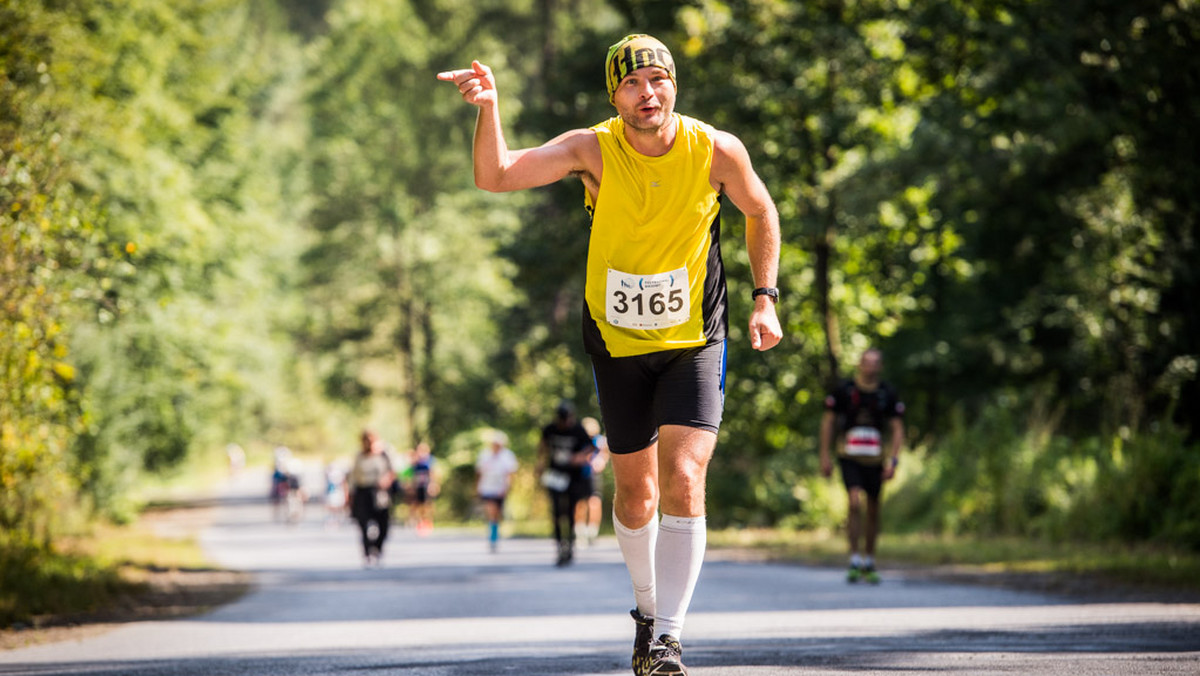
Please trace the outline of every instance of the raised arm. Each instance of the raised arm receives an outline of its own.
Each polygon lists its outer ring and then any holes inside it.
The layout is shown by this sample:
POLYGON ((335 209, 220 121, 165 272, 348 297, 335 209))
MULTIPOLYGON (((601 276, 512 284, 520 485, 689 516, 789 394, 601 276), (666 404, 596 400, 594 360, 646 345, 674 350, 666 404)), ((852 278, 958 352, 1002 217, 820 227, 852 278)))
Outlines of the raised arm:
MULTIPOLYGON (((748 153, 740 140, 725 132, 717 132, 714 145, 714 155, 710 178, 746 217, 746 237, 754 285, 758 287, 775 287, 777 283, 780 243, 780 232, 778 212, 765 186, 754 170, 748 153)), ((782 337, 782 332, 775 308, 775 300, 761 295, 756 298, 749 326, 752 347, 757 350, 768 350, 778 344, 782 337)))
POLYGON ((503 135, 495 80, 490 68, 474 60, 470 69, 440 72, 437 76, 439 80, 452 82, 457 86, 465 102, 479 107, 473 145, 473 158, 475 182, 479 188, 493 192, 506 192, 547 185, 572 174, 588 173, 589 167, 585 159, 589 144, 598 146, 593 132, 583 129, 569 131, 535 148, 510 151, 503 135))

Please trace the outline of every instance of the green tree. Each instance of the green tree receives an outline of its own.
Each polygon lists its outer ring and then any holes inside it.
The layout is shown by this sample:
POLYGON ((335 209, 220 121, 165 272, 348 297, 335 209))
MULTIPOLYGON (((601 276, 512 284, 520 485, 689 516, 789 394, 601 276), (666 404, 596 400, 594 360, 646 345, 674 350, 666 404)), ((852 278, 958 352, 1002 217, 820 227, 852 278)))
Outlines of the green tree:
POLYGON ((1150 410, 1172 409, 1195 390, 1195 351, 1182 336, 1197 321, 1194 307, 1179 301, 1194 288, 1195 276, 1182 261, 1195 251, 1196 213, 1194 191, 1185 187, 1196 173, 1195 146, 1170 132, 1197 106, 1196 84, 1187 75, 1200 25, 1189 3, 1153 2, 1109 6, 1103 3, 946 3, 924 6, 912 14, 905 35, 922 120, 904 164, 907 172, 932 186, 931 205, 943 223, 962 234, 964 251, 975 274, 963 284, 951 279, 939 302, 908 328, 907 345, 925 344, 926 357, 912 349, 913 359, 927 365, 922 378, 949 385, 958 400, 987 392, 974 383, 1018 385, 1049 380, 1072 413, 1068 421, 1085 431, 1106 424, 1141 426, 1150 410))
POLYGON ((501 344, 492 314, 514 300, 509 267, 494 255, 516 226, 515 210, 469 186, 470 130, 460 103, 447 96, 434 74, 473 57, 487 58, 498 43, 497 37, 474 39, 472 29, 497 22, 499 10, 456 3, 392 2, 340 2, 328 16, 329 31, 312 45, 308 101, 313 123, 312 178, 315 194, 310 222, 315 242, 306 255, 310 309, 304 335, 320 364, 328 397, 345 403, 368 420, 383 421, 384 433, 411 446, 421 439, 445 440, 486 416, 493 374, 488 366, 501 344), (435 36, 427 25, 445 26, 435 36), (471 45, 466 57, 457 45, 471 45))
POLYGON ((0 329, 0 554, 10 546, 44 546, 59 527, 74 488, 67 447, 79 421, 70 386, 77 376, 68 352, 71 286, 82 281, 72 272, 95 243, 94 213, 74 196, 61 146, 73 121, 62 92, 54 85, 64 66, 53 60, 55 44, 62 31, 55 17, 33 2, 9 2, 0 7, 0 329))
POLYGON ((63 323, 60 342, 70 345, 71 389, 78 424, 69 440, 72 470, 90 504, 119 512, 140 472, 168 470, 197 450, 227 441, 230 434, 265 425, 253 417, 277 372, 278 363, 255 361, 279 343, 269 319, 280 304, 272 292, 272 275, 285 275, 287 257, 273 259, 288 248, 280 222, 286 218, 294 185, 288 175, 288 119, 274 94, 289 79, 279 68, 290 42, 269 30, 279 19, 267 9, 251 10, 230 2, 180 9, 149 2, 125 3, 118 7, 80 0, 44 10, 45 79, 58 111, 52 131, 60 179, 86 208, 65 209, 45 217, 81 247, 66 259, 75 276, 63 278, 71 299, 69 320, 63 323), (242 350, 249 342, 259 346, 258 353, 242 350))

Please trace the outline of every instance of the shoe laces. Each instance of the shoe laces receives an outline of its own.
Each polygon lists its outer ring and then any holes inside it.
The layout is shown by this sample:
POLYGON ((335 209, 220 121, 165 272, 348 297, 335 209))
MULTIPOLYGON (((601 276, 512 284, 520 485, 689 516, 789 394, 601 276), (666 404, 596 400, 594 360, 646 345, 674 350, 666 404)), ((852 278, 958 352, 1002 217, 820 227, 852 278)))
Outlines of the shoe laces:
POLYGON ((674 638, 667 634, 662 634, 654 643, 651 648, 651 654, 655 661, 680 662, 682 655, 682 649, 680 643, 674 638))

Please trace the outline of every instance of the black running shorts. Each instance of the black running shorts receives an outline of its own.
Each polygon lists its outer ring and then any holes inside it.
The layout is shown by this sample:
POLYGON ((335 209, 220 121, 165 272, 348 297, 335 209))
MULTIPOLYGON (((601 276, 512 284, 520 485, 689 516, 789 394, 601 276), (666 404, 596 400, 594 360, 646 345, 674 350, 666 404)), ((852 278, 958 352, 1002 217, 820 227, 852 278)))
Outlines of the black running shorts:
POLYGON ((611 454, 625 454, 642 450, 657 440, 659 426, 678 425, 718 432, 723 411, 726 361, 725 340, 702 347, 666 351, 630 357, 591 356, 596 387, 611 454))
POLYGON ((844 484, 847 490, 853 487, 861 488, 872 499, 878 499, 882 486, 882 476, 883 470, 882 465, 865 465, 847 457, 839 457, 839 462, 844 484))

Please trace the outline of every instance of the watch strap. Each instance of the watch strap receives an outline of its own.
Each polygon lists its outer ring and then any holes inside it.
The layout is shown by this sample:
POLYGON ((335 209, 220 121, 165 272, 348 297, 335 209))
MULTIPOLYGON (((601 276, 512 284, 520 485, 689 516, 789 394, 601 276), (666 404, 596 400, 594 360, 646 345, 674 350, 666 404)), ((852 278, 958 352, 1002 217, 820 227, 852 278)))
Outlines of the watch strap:
POLYGON ((756 300, 760 296, 764 295, 769 297, 772 301, 777 303, 779 298, 779 290, 775 287, 760 287, 755 289, 754 289, 751 295, 752 300, 756 300))

